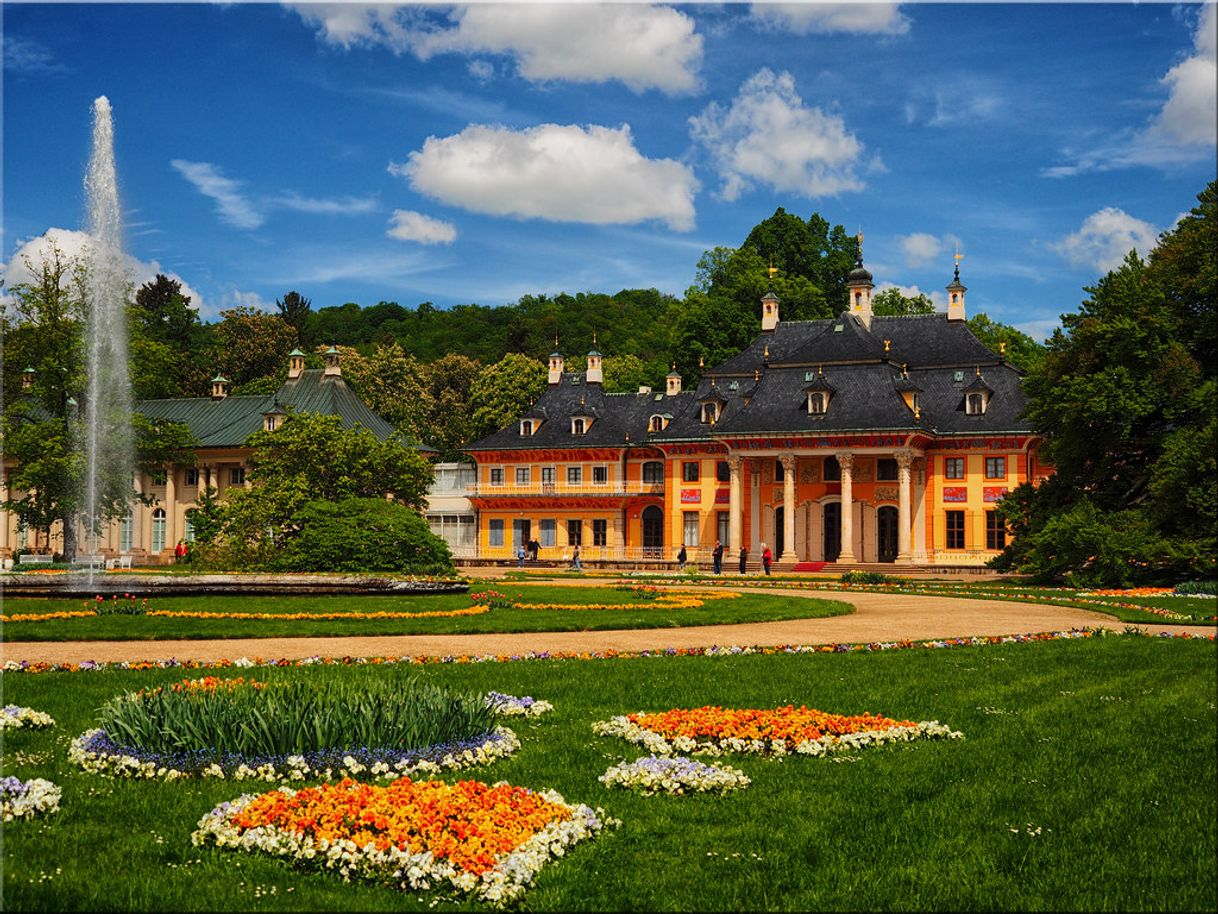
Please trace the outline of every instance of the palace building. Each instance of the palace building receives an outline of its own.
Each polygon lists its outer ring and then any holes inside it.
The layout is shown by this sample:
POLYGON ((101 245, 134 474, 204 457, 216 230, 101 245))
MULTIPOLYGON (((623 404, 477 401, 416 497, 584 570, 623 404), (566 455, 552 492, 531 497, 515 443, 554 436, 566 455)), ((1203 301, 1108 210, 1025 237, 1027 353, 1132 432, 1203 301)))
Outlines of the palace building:
POLYGON ((945 314, 877 317, 871 310, 872 277, 860 260, 848 278, 849 305, 836 319, 783 322, 772 290, 761 299, 761 332, 746 350, 703 373, 695 389, 686 389, 674 368, 663 391, 612 394, 602 389, 602 355, 593 349, 584 372, 567 372, 558 348, 549 356, 548 388, 518 422, 465 448, 478 464, 472 502, 477 510, 479 556, 511 558, 521 543, 539 541, 542 559, 558 559, 578 543, 584 561, 671 560, 683 544, 691 560, 707 561, 716 540, 725 545, 725 566, 734 568, 742 545, 753 562, 768 544, 777 565, 789 569, 803 563, 891 563, 910 566, 980 566, 1005 546, 1007 534, 994 505, 1011 488, 1051 472, 1037 461, 1038 438, 1022 415, 1025 404, 1018 369, 980 342, 967 326, 958 260, 945 314))

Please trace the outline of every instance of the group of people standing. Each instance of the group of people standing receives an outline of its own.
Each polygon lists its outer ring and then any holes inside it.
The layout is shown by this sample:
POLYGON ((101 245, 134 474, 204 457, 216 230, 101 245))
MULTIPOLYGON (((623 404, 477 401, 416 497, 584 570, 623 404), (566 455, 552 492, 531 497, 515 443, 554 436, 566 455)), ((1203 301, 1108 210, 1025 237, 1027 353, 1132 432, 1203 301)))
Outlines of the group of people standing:
MULTIPOLYGON (((721 542, 717 540, 712 551, 713 567, 713 573, 719 575, 722 571, 724 548, 721 542)), ((762 563, 764 572, 767 576, 771 574, 772 553, 768 546, 762 542, 762 563)), ((683 542, 676 557, 679 571, 684 571, 688 557, 686 546, 683 542)), ((747 567, 747 547, 742 545, 739 552, 739 574, 745 574, 747 567)))

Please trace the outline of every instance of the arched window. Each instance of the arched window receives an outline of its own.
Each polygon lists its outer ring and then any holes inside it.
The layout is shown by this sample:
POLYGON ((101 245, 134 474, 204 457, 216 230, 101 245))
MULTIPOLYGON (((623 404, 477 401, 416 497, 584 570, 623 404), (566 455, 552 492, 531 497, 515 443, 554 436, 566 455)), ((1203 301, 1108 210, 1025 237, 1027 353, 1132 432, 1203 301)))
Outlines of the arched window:
POLYGON ((521 420, 520 425, 520 435, 527 437, 532 435, 534 430, 534 424, 532 420, 521 420))
POLYGON ((985 411, 985 396, 981 393, 969 393, 966 398, 966 413, 969 415, 982 415, 985 411))
POLYGON ((654 461, 643 463, 642 472, 643 482, 646 484, 663 484, 664 480, 664 462, 654 461))
POLYGON ((586 423, 585 418, 572 418, 572 434, 577 435, 582 435, 585 433, 586 423))
POLYGON ((158 508, 153 512, 152 527, 152 539, 151 550, 153 554, 161 552, 165 548, 166 526, 166 514, 164 509, 158 508))
POLYGON ((824 415, 827 410, 827 395, 823 392, 814 392, 809 394, 808 405, 808 412, 812 415, 824 415))
POLYGON ((712 402, 703 404, 702 411, 702 424, 710 424, 716 422, 718 417, 718 405, 712 402))
POLYGON ((652 432, 662 431, 665 426, 664 416, 656 414, 650 417, 648 430, 652 432))

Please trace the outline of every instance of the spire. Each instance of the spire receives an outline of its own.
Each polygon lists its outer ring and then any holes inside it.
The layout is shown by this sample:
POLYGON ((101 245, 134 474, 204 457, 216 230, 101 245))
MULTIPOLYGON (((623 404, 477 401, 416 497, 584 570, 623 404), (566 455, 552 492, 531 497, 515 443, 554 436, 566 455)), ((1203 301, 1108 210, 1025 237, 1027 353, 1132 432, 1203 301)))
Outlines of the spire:
POLYGON ((964 321, 966 317, 965 304, 965 294, 967 290, 960 280, 959 271, 959 262, 964 256, 959 251, 958 242, 954 256, 955 264, 953 281, 946 288, 949 294, 949 301, 947 315, 948 321, 964 321))
POLYGON ((872 316, 871 297, 871 292, 874 287, 872 274, 866 269, 863 263, 862 250, 863 234, 860 228, 857 238, 859 247, 856 265, 847 277, 848 303, 849 312, 860 319, 866 328, 870 330, 872 316))

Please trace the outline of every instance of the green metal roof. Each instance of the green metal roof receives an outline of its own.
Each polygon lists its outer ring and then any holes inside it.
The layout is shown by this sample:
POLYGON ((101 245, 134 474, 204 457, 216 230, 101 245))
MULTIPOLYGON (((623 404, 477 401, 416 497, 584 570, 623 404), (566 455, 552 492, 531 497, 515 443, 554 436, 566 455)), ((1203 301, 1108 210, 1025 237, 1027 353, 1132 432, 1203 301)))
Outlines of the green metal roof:
MULTIPOLYGON (((222 398, 182 398, 139 401, 136 410, 149 418, 176 421, 187 425, 204 448, 241 447, 249 435, 263 429, 263 416, 280 408, 293 412, 339 416, 345 429, 359 424, 384 440, 396 434, 395 428, 363 403, 340 376, 326 376, 323 369, 308 369, 298 378, 287 381, 272 395, 235 395, 222 398)), ((420 450, 431 451, 429 447, 416 445, 420 450)))

